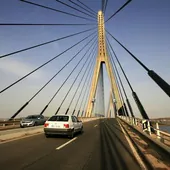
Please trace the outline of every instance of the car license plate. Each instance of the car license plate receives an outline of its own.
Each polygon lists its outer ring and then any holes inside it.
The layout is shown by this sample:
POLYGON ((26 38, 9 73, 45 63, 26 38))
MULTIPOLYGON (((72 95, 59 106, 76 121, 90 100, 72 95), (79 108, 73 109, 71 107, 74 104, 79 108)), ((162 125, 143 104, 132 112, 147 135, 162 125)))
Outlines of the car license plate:
POLYGON ((61 126, 54 124, 56 125, 51 125, 52 128, 55 128, 53 127, 58 128, 61 126))

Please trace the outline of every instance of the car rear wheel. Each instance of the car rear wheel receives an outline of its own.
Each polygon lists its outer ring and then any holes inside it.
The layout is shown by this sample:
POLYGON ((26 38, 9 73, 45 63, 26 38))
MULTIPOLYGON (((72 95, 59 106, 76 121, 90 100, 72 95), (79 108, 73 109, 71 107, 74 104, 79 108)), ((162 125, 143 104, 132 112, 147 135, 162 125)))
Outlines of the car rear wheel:
POLYGON ((71 139, 74 137, 74 129, 68 137, 71 139))
POLYGON ((50 137, 50 135, 46 134, 45 133, 45 137, 48 138, 50 137))
POLYGON ((83 127, 82 125, 80 132, 81 133, 83 133, 83 127))
POLYGON ((24 126, 20 125, 20 128, 24 128, 24 126))

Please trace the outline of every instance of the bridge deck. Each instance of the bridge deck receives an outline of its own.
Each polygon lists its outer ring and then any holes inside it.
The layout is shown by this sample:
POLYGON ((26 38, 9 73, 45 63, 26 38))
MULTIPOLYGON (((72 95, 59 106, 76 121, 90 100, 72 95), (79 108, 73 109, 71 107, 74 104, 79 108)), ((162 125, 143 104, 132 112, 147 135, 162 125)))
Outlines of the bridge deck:
POLYGON ((101 119, 84 124, 84 133, 76 136, 78 138, 72 142, 59 150, 56 150, 56 148, 70 140, 66 138, 61 138, 55 137, 46 139, 43 134, 38 135, 31 137, 15 141, 6 143, 0 145, 0 151, 1 155, 0 160, 0 169, 7 169, 5 170, 14 169, 18 170, 21 169, 29 169, 33 170, 44 169, 48 169, 67 170, 65 169, 73 170, 77 170, 81 169, 86 170, 94 169, 98 170, 125 169, 133 169, 137 170, 141 168, 135 159, 134 160, 133 154, 123 133, 117 121, 114 119, 109 120, 105 119, 101 119))

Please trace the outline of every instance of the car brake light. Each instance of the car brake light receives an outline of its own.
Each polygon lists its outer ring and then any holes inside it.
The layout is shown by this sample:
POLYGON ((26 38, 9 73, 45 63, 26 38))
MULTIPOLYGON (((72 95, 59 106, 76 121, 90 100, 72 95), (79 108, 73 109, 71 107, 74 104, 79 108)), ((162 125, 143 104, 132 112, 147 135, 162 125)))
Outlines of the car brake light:
POLYGON ((69 124, 64 124, 65 129, 66 128, 69 128, 69 124))
POLYGON ((45 123, 44 126, 44 127, 48 127, 49 125, 49 123, 45 123))

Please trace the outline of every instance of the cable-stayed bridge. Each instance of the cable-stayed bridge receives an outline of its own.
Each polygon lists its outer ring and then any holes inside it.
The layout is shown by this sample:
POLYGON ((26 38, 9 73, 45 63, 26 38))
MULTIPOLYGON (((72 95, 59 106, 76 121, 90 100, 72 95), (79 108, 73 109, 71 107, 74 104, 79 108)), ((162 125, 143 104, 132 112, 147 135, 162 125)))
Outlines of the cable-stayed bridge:
MULTIPOLYGON (((170 158, 169 139, 170 135, 166 132, 160 131, 160 123, 150 120, 150 114, 146 111, 145 107, 127 73, 123 63, 115 50, 115 43, 134 60, 135 63, 143 69, 145 73, 152 82, 163 93, 165 98, 170 96, 170 87, 169 82, 160 76, 157 71, 151 69, 130 50, 126 44, 122 42, 107 28, 108 24, 124 11, 128 9, 134 2, 130 0, 127 1, 107 17, 107 8, 110 14, 109 0, 101 0, 100 7, 97 12, 94 4, 100 4, 94 1, 90 7, 88 3, 79 0, 34 1, 21 0, 16 2, 19 6, 16 11, 20 11, 20 7, 27 12, 32 9, 41 15, 40 21, 30 22, 26 19, 26 13, 23 13, 21 22, 6 22, 4 18, 0 24, 2 31, 9 34, 14 45, 5 47, 11 51, 0 55, 1 64, 0 68, 3 69, 2 82, 0 92, 2 104, 1 113, 4 112, 1 117, 6 117, 6 121, 1 121, 2 129, 2 136, 0 148, 2 155, 0 162, 1 169, 45 169, 47 168, 52 169, 156 169, 161 168, 168 169, 170 158), (70 140, 66 138, 55 138, 47 139, 43 136, 41 127, 7 130, 9 127, 14 128, 18 127, 20 117, 24 117, 31 114, 37 114, 47 116, 57 115, 61 114, 66 115, 75 115, 84 122, 84 133, 70 140), (8 138, 8 134, 18 134, 16 133, 29 134, 28 138, 20 139, 21 137, 8 138), (58 14, 58 18, 55 23, 51 22, 52 18, 47 19, 46 12, 50 12, 50 16, 58 14), (45 40, 49 35, 52 39, 39 43, 38 32, 45 40), (26 43, 22 39, 25 34, 24 29, 30 37, 26 43), (25 62, 34 64, 35 68, 22 64, 25 62), (17 36, 13 35, 17 29, 21 30, 17 36), (9 71, 16 74, 12 77, 8 75, 9 71), (57 37, 53 34, 57 28, 57 37), (3 28, 10 28, 8 32, 3 28), (48 32, 46 32, 46 28, 50 28, 48 32), (33 31, 36 32, 34 36, 33 31)), ((34 12, 30 15, 37 17, 34 12)), ((133 73, 133 67, 129 66, 133 73)), ((141 87, 141 91, 146 92, 141 87)), ((138 79, 138 73, 135 78, 138 79)), ((8 42, 3 43, 7 45, 8 42)))

